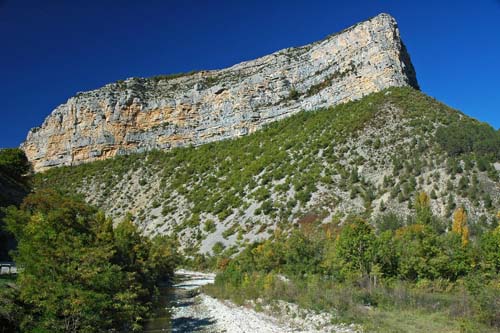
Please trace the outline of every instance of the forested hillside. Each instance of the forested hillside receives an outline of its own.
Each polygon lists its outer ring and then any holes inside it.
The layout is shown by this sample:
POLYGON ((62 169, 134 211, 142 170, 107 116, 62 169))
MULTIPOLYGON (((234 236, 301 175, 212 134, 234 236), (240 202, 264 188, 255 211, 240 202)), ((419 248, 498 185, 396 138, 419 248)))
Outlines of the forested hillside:
POLYGON ((498 172, 500 152, 500 134, 488 125, 477 121, 411 88, 391 88, 381 92, 369 95, 360 100, 331 108, 301 113, 268 126, 263 130, 242 138, 164 152, 157 151, 148 153, 124 156, 74 167, 56 168, 37 175, 35 181, 37 188, 56 188, 70 193, 78 192, 112 216, 122 217, 129 212, 145 232, 152 234, 175 233, 187 251, 205 252, 230 246, 233 251, 252 240, 269 237, 277 227, 285 231, 302 220, 328 222, 345 220, 348 215, 355 214, 377 224, 395 216, 403 220, 415 213, 414 198, 419 192, 426 192, 431 199, 431 209, 442 228, 446 228, 455 209, 461 206, 467 209, 472 238, 493 223, 499 207, 500 189, 498 172))

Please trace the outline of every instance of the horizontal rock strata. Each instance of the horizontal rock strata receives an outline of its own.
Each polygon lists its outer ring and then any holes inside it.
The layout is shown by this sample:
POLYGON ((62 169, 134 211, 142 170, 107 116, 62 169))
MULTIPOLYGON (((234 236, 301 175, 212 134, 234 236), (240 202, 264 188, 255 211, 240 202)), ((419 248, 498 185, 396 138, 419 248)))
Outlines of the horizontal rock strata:
POLYGON ((213 141, 236 137, 252 133, 266 124, 283 118, 302 110, 311 110, 346 102, 389 87, 410 85, 418 89, 415 72, 401 39, 395 19, 386 14, 381 14, 322 40, 302 47, 285 49, 251 61, 244 62, 222 70, 204 71, 182 75, 147 78, 133 78, 110 84, 96 90, 80 93, 55 109, 45 120, 41 126, 31 130, 22 146, 37 172, 54 166, 71 165, 107 158, 117 155, 156 149, 169 149, 173 147, 204 144, 213 141))

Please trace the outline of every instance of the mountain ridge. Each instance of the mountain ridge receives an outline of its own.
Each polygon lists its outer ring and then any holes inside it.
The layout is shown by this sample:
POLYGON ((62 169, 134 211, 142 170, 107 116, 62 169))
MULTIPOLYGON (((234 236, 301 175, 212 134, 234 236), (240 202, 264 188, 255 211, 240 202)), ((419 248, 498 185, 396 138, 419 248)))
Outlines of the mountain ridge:
POLYGON ((302 110, 310 110, 343 103, 392 86, 410 86, 418 88, 415 71, 405 47, 401 40, 396 21, 389 14, 381 14, 317 42, 296 48, 287 48, 257 59, 243 62, 225 69, 190 73, 186 75, 160 76, 147 79, 133 78, 107 85, 99 89, 77 94, 52 112, 40 127, 32 129, 22 147, 37 172, 54 166, 73 165, 129 153, 199 144, 246 135, 259 129, 266 124, 289 116, 302 110))

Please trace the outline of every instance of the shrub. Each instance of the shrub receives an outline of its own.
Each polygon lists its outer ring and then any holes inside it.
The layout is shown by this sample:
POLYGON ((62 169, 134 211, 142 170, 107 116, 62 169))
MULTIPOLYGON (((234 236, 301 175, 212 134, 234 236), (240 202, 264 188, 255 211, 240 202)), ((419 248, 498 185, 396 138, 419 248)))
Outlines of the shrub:
POLYGON ((216 231, 216 225, 214 221, 212 220, 206 220, 204 224, 204 231, 208 233, 212 233, 216 231))
POLYGON ((295 100, 299 98, 300 97, 300 93, 294 88, 292 88, 289 92, 288 99, 293 100, 295 100))

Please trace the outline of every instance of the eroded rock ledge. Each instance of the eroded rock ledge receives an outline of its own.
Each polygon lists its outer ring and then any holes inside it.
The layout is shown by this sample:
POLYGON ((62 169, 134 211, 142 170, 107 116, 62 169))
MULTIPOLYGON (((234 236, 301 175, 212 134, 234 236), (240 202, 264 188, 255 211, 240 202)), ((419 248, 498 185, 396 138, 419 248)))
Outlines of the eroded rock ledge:
POLYGON ((392 86, 411 86, 418 89, 415 72, 400 36, 396 21, 388 14, 381 14, 322 40, 302 47, 285 49, 251 61, 244 62, 222 70, 204 71, 178 76, 161 76, 150 78, 131 78, 124 81, 109 84, 99 89, 78 94, 59 106, 47 117, 42 125, 31 130, 22 146, 37 172, 54 166, 71 165, 107 158, 117 155, 156 149, 168 149, 179 146, 204 144, 213 141, 241 136, 253 132, 266 124, 289 116, 301 110, 310 110, 354 100, 392 86))

